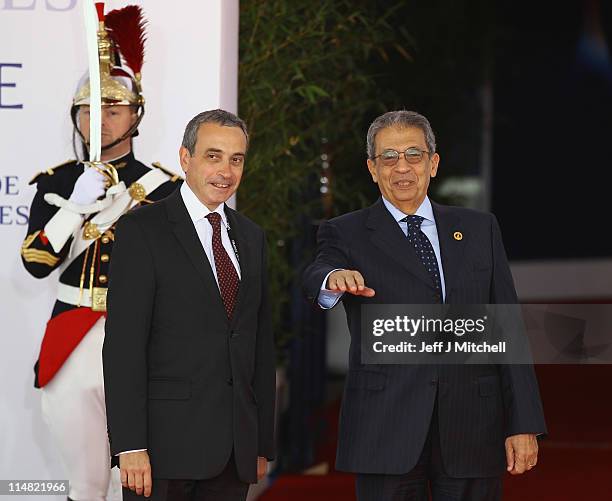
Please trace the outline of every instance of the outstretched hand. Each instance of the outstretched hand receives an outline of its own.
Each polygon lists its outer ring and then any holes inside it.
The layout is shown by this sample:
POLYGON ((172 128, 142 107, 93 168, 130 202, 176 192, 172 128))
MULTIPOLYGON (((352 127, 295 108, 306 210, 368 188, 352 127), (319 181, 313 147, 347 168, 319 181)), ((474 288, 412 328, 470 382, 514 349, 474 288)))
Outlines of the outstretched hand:
POLYGON ((328 278, 326 286, 328 290, 339 292, 346 292, 358 296, 373 297, 375 294, 375 290, 365 285, 364 279, 360 272, 353 270, 338 270, 331 273, 328 278))

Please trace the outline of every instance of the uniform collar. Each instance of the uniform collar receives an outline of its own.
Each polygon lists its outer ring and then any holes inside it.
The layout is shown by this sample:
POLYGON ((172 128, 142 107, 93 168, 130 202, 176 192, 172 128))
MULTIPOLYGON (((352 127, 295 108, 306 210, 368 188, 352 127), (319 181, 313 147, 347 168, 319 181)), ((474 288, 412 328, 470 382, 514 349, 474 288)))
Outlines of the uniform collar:
POLYGON ((134 155, 131 150, 126 154, 116 158, 104 161, 104 162, 112 165, 118 169, 122 168, 130 164, 134 159, 134 155))

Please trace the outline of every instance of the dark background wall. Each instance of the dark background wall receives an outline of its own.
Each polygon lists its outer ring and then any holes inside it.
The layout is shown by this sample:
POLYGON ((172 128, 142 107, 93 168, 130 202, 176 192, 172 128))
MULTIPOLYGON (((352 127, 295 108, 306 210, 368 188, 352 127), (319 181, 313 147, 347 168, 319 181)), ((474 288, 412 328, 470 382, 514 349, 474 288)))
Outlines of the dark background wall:
POLYGON ((612 139, 612 11, 610 2, 576 1, 551 4, 547 2, 521 2, 505 3, 499 6, 497 16, 504 21, 495 53, 495 115, 492 208, 502 222, 506 246, 511 258, 572 258, 608 256, 612 254, 607 231, 611 212, 609 174, 612 169, 611 143, 612 139))
MULTIPOLYGON (((372 63, 372 71, 386 72, 379 94, 387 109, 400 108, 414 109, 428 116, 438 137, 438 148, 442 158, 440 175, 432 184, 433 197, 449 202, 438 192, 445 178, 465 175, 484 177, 482 200, 476 204, 495 212, 500 221, 510 260, 609 257, 612 251, 604 228, 608 225, 610 188, 608 179, 612 164, 612 3, 595 0, 575 0, 566 2, 508 1, 430 1, 408 1, 393 18, 409 32, 412 45, 407 47, 413 60, 406 61, 396 54, 392 58, 393 71, 380 61, 372 63), (492 143, 487 154, 487 136, 492 143)), ((356 176, 372 198, 377 194, 364 169, 356 176)), ((355 155, 354 165, 362 165, 364 157, 355 155)), ((378 3, 382 11, 390 2, 382 1, 378 3)), ((360 125, 365 134, 368 123, 360 125)))

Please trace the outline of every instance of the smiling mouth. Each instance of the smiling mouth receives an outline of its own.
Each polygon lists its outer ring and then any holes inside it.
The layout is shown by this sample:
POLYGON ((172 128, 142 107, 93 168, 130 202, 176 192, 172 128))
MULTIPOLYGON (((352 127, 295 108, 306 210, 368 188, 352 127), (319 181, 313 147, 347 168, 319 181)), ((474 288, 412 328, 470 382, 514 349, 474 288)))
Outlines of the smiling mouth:
POLYGON ((229 187, 230 185, 231 184, 215 183, 211 183, 213 186, 219 189, 225 189, 229 187))
POLYGON ((410 187, 415 184, 415 181, 411 180, 400 180, 402 181, 397 181, 393 183, 396 186, 400 188, 406 188, 410 187))

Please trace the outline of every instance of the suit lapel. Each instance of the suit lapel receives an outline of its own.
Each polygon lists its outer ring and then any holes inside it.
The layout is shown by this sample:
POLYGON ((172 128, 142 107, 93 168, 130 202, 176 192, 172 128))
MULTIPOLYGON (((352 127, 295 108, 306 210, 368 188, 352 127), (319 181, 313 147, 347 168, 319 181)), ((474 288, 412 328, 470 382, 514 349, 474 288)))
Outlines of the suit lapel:
POLYGON ((371 231, 371 241, 388 256, 408 271, 433 289, 434 287, 432 280, 423 264, 418 257, 414 248, 410 243, 400 227, 386 208, 380 198, 374 205, 370 207, 370 212, 366 224, 371 231))
POLYGON ((213 302, 215 307, 219 308, 224 312, 225 317, 225 310, 216 281, 206 254, 203 248, 193 223, 185 206, 178 188, 166 200, 167 208, 169 219, 174 225, 173 231, 178 241, 185 251, 189 259, 209 292, 209 296, 213 302))
POLYGON ((460 218, 450 207, 442 206, 433 202, 432 203, 440 247, 440 251, 444 276, 447 303, 450 294, 457 280, 457 272, 461 268, 466 242, 469 238, 464 229, 460 218), (458 231, 462 235, 455 237, 458 231))
POLYGON ((226 205, 225 210, 230 228, 230 238, 234 239, 238 250, 238 254, 240 270, 240 276, 241 276, 238 293, 231 324, 234 325, 241 311, 241 307, 246 304, 247 291, 251 281, 250 273, 253 269, 253 265, 252 261, 253 257, 250 246, 246 237, 246 230, 237 216, 237 213, 226 205))

